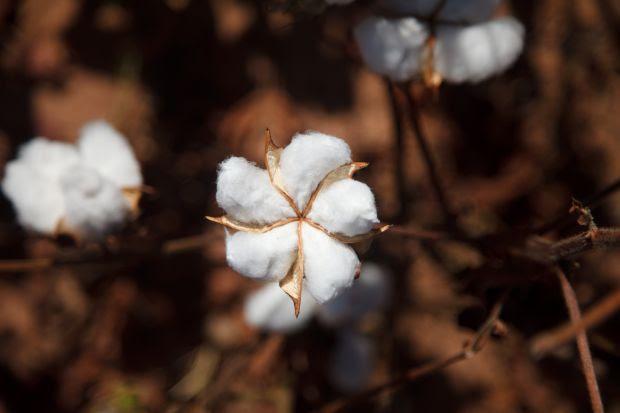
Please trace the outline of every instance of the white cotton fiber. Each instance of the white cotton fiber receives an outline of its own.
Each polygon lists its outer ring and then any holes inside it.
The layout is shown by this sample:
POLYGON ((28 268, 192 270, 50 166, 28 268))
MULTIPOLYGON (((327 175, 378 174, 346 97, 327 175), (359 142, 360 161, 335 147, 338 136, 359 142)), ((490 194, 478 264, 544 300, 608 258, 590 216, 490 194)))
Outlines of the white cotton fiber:
POLYGON ((377 17, 370 17, 360 23, 354 30, 355 37, 363 59, 370 69, 380 74, 387 76, 395 81, 405 81, 419 73, 423 58, 423 50, 428 34, 427 27, 414 18, 389 19, 377 17))
POLYGON ((297 228, 297 223, 295 222, 271 230, 263 234, 239 231, 232 234, 227 230, 226 243, 226 254, 228 264, 236 271, 248 277, 264 280, 280 280, 287 274, 295 259, 298 245, 297 228))
POLYGON ((216 199, 219 206, 224 209, 231 218, 245 223, 264 224, 269 224, 288 217, 294 217, 295 213, 281 194, 271 185, 267 170, 259 168, 242 157, 231 157, 220 164, 218 173, 216 199))
MULTIPOLYGON (((497 7, 500 0, 446 0, 437 16, 438 21, 457 22, 466 22, 470 23, 483 21, 489 19, 497 7)), ((404 14, 410 14, 418 17, 429 18, 440 4, 442 0, 383 0, 382 5, 385 9, 404 14)))
POLYGON ((102 239, 112 231, 119 229, 125 221, 129 213, 129 206, 120 188, 108 180, 91 167, 85 166, 75 166, 65 171, 61 178, 61 186, 65 201, 65 211, 64 222, 69 229, 74 232, 81 238, 96 240, 102 239))
POLYGON ((302 210, 312 193, 327 174, 338 167, 351 162, 351 150, 344 140, 328 135, 316 132, 307 132, 295 135, 289 145, 283 149, 280 159, 280 170, 284 187, 295 201, 298 209, 302 210))
POLYGON ((302 292, 302 297, 299 317, 295 317, 292 300, 279 286, 278 283, 269 283, 249 296, 246 300, 244 306, 244 315, 247 323, 252 326, 263 330, 287 333, 292 333, 304 327, 311 320, 315 313, 317 308, 316 302, 307 292, 302 292))
POLYGON ((344 327, 354 324, 367 315, 371 313, 380 311, 387 303, 390 291, 390 281, 386 273, 386 270, 374 263, 363 263, 360 276, 357 280, 354 281, 352 286, 333 299, 326 302, 322 305, 318 315, 321 322, 327 326, 336 327, 344 327))
POLYGON ((326 228, 330 231, 350 236, 368 233, 378 221, 374 195, 366 184, 350 179, 345 179, 336 182, 323 189, 316 198, 308 217, 326 228))
POLYGON ((516 59, 523 48, 524 27, 512 17, 506 17, 488 22, 465 27, 449 26, 441 26, 438 30, 438 40, 435 53, 436 63, 436 68, 443 78, 452 82, 477 82, 507 69, 516 59))
POLYGON ((18 158, 11 162, 18 162, 26 165, 49 180, 56 182, 64 170, 80 162, 80 156, 74 145, 58 141, 54 141, 39 137, 32 140, 20 147, 18 154, 18 158))
POLYGON ((39 232, 51 234, 56 230, 64 212, 64 200, 58 184, 41 172, 20 160, 15 160, 8 163, 5 170, 5 174, 2 184, 3 191, 13 204, 19 223, 26 228, 39 232))
POLYGON ((347 393, 354 393, 364 389, 366 386, 374 369, 374 347, 371 341, 366 337, 356 332, 347 330, 343 330, 338 334, 337 339, 336 346, 330 358, 328 372, 331 383, 342 392, 347 393))
POLYGON ((131 147, 123 136, 105 121, 95 121, 89 123, 82 128, 79 139, 77 144, 84 163, 95 169, 106 178, 122 188, 134 188, 142 186, 142 177, 139 164, 134 155, 131 147))
POLYGON ((345 289, 351 286, 360 263, 358 258, 351 247, 336 240, 308 224, 304 223, 302 227, 302 234, 304 258, 304 266, 306 281, 305 285, 308 291, 319 303, 323 303, 335 297, 345 289))

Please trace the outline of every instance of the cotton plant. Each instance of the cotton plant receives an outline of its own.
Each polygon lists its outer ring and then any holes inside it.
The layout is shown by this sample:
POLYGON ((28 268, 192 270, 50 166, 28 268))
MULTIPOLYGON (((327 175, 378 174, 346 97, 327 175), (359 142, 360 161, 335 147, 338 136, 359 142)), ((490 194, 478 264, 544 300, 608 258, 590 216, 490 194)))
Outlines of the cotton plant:
POLYGON ((381 15, 376 15, 366 18, 355 27, 354 34, 363 59, 370 69, 397 82, 420 78, 429 86, 437 86, 444 80, 455 83, 478 82, 502 72, 512 65, 522 51, 524 40, 524 28, 520 22, 509 16, 493 18, 493 13, 501 0, 382 0, 380 4, 381 15))
POLYGON ((20 147, 17 158, 7 164, 1 188, 14 207, 19 223, 29 230, 48 235, 69 235, 80 241, 99 241, 122 226, 137 213, 137 206, 141 192, 142 178, 140 167, 129 144, 123 136, 105 121, 93 121, 83 126, 76 144, 71 144, 38 137, 20 147))
POLYGON ((388 274, 384 268, 374 263, 364 263, 359 280, 351 287, 338 296, 322 304, 316 302, 310 294, 304 293, 299 317, 295 317, 288 309, 290 299, 279 287, 277 283, 269 283, 250 295, 246 300, 244 307, 244 316, 247 323, 260 330, 285 334, 292 334, 306 327, 311 320, 316 318, 323 327, 331 329, 335 332, 336 342, 327 364, 327 373, 332 384, 342 391, 348 393, 358 391, 364 387, 373 371, 375 349, 372 340, 361 331, 361 321, 368 316, 378 312, 386 306, 391 291, 388 274))
POLYGON ((341 139, 317 132, 298 133, 284 149, 275 145, 268 130, 265 134, 264 170, 241 157, 232 157, 220 163, 217 181, 216 201, 227 214, 218 218, 206 217, 210 220, 224 226, 226 234, 226 256, 228 264, 241 275, 264 281, 277 281, 281 289, 292 299, 295 317, 299 315, 305 291, 319 303, 328 301, 350 286, 360 271, 360 261, 351 245, 367 242, 374 236, 388 229, 389 225, 379 224, 374 197, 368 185, 352 179, 353 174, 368 164, 352 161, 350 147, 341 139))

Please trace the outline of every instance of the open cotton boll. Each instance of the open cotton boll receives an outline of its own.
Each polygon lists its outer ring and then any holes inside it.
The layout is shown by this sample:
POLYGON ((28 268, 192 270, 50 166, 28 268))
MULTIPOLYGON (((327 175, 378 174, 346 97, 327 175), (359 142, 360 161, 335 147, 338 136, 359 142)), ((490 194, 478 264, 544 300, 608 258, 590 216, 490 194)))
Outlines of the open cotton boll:
POLYGON ((281 289, 277 283, 269 283, 249 296, 246 300, 244 306, 244 315, 248 324, 262 330, 286 333, 292 333, 306 326, 316 312, 317 304, 308 293, 303 293, 302 298, 299 316, 296 318, 293 311, 291 311, 292 304, 289 296, 281 289))
POLYGON ((305 285, 308 291, 319 303, 323 303, 335 297, 345 289, 351 286, 360 264, 359 259, 351 247, 336 240, 308 224, 304 223, 302 227, 302 234, 304 261, 305 285))
POLYGON ((377 17, 370 17, 360 23, 354 30, 355 37, 363 59, 370 69, 380 74, 387 76, 395 81, 405 81, 419 73, 423 57, 423 51, 428 34, 427 27, 414 18, 389 19, 377 17))
POLYGON ((379 223, 374 196, 366 184, 350 179, 345 179, 333 183, 319 193, 314 202, 308 218, 322 225, 330 231, 350 236, 362 234, 369 232, 375 224, 379 223))
POLYGON ((430 17, 441 4, 441 9, 437 16, 438 21, 459 22, 468 22, 470 23, 483 21, 489 19, 498 5, 500 0, 446 0, 442 6, 442 0, 383 0, 382 5, 385 8, 400 13, 413 15, 426 18, 430 17))
POLYGON ((94 169, 87 166, 80 165, 68 169, 61 177, 61 187, 64 195, 65 205, 64 224, 80 238, 97 240, 101 239, 111 232, 118 229, 123 225, 129 214, 129 206, 120 188, 101 175, 94 169))
POLYGON ((95 169, 106 178, 122 188, 135 188, 142 186, 142 177, 140 167, 131 147, 123 136, 105 121, 93 121, 83 127, 77 144, 84 163, 95 169))
POLYGON ((281 154, 279 166, 284 187, 296 203, 298 209, 302 211, 312 193, 327 174, 338 167, 351 162, 351 151, 346 142, 341 139, 328 135, 316 132, 308 132, 295 135, 289 145, 284 148, 281 154))
POLYGON ((21 146, 19 150, 17 159, 12 162, 19 162, 26 165, 52 182, 56 182, 64 170, 80 162, 80 156, 74 145, 62 142, 47 139, 39 137, 32 140, 21 146))
POLYGON ((328 326, 337 327, 342 327, 355 323, 368 314, 379 311, 386 305, 390 291, 390 282, 385 269, 374 263, 363 263, 360 276, 353 284, 351 288, 347 289, 341 294, 333 299, 328 301, 321 306, 321 310, 318 315, 321 322, 328 326))
POLYGON ((52 235, 56 230, 61 219, 64 214, 64 199, 58 184, 44 174, 19 159, 8 163, 2 183, 2 188, 4 192, 14 205, 18 221, 22 226, 35 231, 52 235))
POLYGON ((347 393, 354 393, 363 389, 367 384, 374 369, 374 347, 372 342, 366 337, 358 333, 348 330, 342 330, 337 338, 336 346, 330 358, 328 372, 331 383, 342 392, 347 393))
POLYGON ((524 28, 517 20, 511 17, 506 17, 466 27, 448 26, 440 26, 437 33, 438 39, 435 51, 435 57, 436 69, 444 79, 454 82, 477 82, 503 71, 513 63, 521 52, 523 46, 524 28))
POLYGON ((295 259, 298 246, 297 223, 291 223, 273 229, 264 233, 257 233, 240 231, 231 234, 227 229, 226 242, 226 256, 228 264, 236 271, 248 277, 264 280, 280 280, 285 276, 295 259))
POLYGON ((272 185, 267 171, 258 167, 241 157, 231 157, 220 164, 218 173, 216 199, 219 206, 224 209, 231 218, 243 222, 257 224, 265 224, 272 223, 287 217, 294 217, 295 213, 287 202, 282 196, 272 185))

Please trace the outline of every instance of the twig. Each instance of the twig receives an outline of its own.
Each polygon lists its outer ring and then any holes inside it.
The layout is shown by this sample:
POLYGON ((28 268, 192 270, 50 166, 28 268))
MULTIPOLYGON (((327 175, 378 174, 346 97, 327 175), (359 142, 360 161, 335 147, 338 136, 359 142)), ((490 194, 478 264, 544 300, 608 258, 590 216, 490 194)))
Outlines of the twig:
POLYGON ((430 374, 441 370, 458 362, 472 358, 483 349, 490 336, 494 331, 498 321, 504 303, 509 293, 505 292, 493 307, 489 315, 472 340, 465 343, 463 349, 456 353, 445 358, 429 362, 421 366, 411 369, 400 376, 392 380, 367 390, 357 395, 348 398, 337 400, 321 408, 317 413, 333 413, 342 412, 378 396, 396 390, 405 384, 430 374))
POLYGON ((538 262, 545 264, 554 264, 561 260, 571 258, 577 255, 590 250, 595 249, 615 248, 620 247, 620 228, 594 228, 573 236, 554 242, 550 242, 540 239, 535 239, 523 250, 518 250, 512 251, 518 256, 523 256, 538 262))
POLYGON ((399 212, 397 215, 396 222, 402 222, 408 215, 408 199, 409 199, 405 175, 405 166, 404 133, 401 113, 399 109, 399 105, 396 93, 395 87, 390 80, 385 79, 385 82, 389 97, 392 116, 392 121, 394 128, 394 132, 395 148, 394 153, 396 170, 395 173, 397 189, 400 203, 399 208, 399 212))
POLYGON ((576 338, 578 350, 587 387, 590 398, 593 413, 604 413, 604 409, 595 373, 591 354, 585 329, 581 325, 582 321, 579 306, 573 289, 561 268, 556 265, 555 271, 560 283, 564 299, 571 321, 575 325, 580 325, 576 338))
POLYGON ((618 289, 608 295, 595 304, 584 313, 580 322, 575 324, 570 322, 562 325, 551 330, 539 334, 530 340, 530 352, 536 357, 541 357, 553 350, 565 344, 571 340, 582 330, 589 330, 599 325, 615 313, 620 309, 620 289, 618 289))
MULTIPOLYGON (((606 197, 612 194, 620 189, 620 178, 619 178, 608 185, 600 191, 583 202, 583 207, 588 208, 593 208, 600 204, 606 197)), ((573 212, 569 212, 559 217, 536 228, 532 232, 540 235, 548 232, 554 229, 559 229, 567 225, 574 219, 576 214, 573 212)))
POLYGON ((205 246, 206 240, 205 234, 196 235, 177 239, 169 240, 163 243, 161 250, 162 254, 169 255, 192 251, 201 249, 205 246))
POLYGON ((456 218, 452 210, 447 198, 442 184, 437 171, 436 165, 434 161, 428 144, 428 140, 421 125, 419 110, 412 93, 407 90, 403 86, 402 90, 406 97, 408 106, 408 112, 411 125, 413 129, 415 138, 422 153, 432 185, 442 210, 447 223, 452 229, 456 229, 456 218))
POLYGON ((396 226, 391 227, 387 234, 395 235, 399 235, 416 239, 423 240, 434 241, 441 240, 445 240, 456 239, 447 233, 429 230, 419 229, 408 226, 394 225, 396 226))

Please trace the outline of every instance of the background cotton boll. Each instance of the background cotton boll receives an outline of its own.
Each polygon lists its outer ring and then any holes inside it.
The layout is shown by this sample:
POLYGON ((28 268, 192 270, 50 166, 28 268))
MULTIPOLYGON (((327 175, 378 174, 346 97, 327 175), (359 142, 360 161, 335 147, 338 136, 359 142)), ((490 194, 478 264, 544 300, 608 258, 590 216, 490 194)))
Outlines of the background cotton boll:
POLYGON ((387 303, 390 290, 390 281, 385 269, 376 264, 368 262, 369 263, 363 263, 360 276, 351 287, 335 298, 323 304, 319 316, 320 320, 326 325, 336 327, 340 326, 342 327, 353 324, 368 314, 381 310, 387 303))
POLYGON ((88 124, 82 128, 78 144, 79 150, 85 163, 95 169, 105 177, 122 188, 134 188, 142 185, 142 177, 139 164, 134 155, 131 147, 123 136, 105 121, 95 121, 88 124))
POLYGON ((257 167, 242 157, 232 157, 220 163, 217 184, 216 198, 218 205, 222 208, 234 219, 242 222, 260 224, 266 224, 275 222, 284 218, 296 216, 294 212, 288 203, 271 184, 267 171, 257 167))
POLYGON ((330 381, 341 391, 345 393, 353 393, 362 390, 367 384, 374 369, 374 347, 371 341, 367 337, 352 331, 344 330, 340 332, 337 338, 336 346, 330 358, 328 371, 330 381))
POLYGON ((308 291, 319 303, 323 303, 335 297, 345 289, 351 286, 360 264, 359 259, 351 247, 333 239, 321 231, 304 223, 302 229, 303 251, 304 255, 305 285, 308 291))
POLYGON ((25 164, 21 159, 9 163, 6 168, 2 186, 3 191, 13 204, 19 223, 28 229, 47 234, 53 234, 57 227, 64 212, 64 201, 59 185, 47 176, 32 168, 30 164, 25 164))
POLYGON ((99 174, 95 169, 85 166, 75 166, 67 170, 61 177, 61 185, 65 201, 65 211, 64 222, 68 228, 76 232, 79 237, 86 239, 99 240, 112 231, 122 227, 129 214, 129 207, 120 188, 99 174))
POLYGON ((506 17, 488 22, 466 27, 442 26, 438 29, 438 40, 435 52, 437 71, 447 80, 454 82, 476 82, 503 71, 509 67, 517 58, 523 47, 524 28, 515 18, 506 17))
POLYGON ((355 37, 363 59, 370 69, 380 74, 385 75, 396 81, 405 81, 416 75, 420 70, 424 45, 428 35, 428 29, 414 18, 390 19, 371 17, 360 23, 354 30, 355 37))
POLYGON ((350 179, 345 179, 333 183, 321 191, 313 203, 309 218, 322 225, 331 231, 350 236, 368 233, 378 221, 374 195, 366 184, 350 179))
POLYGON ((247 324, 263 330, 287 333, 292 333, 306 326, 315 314, 317 307, 316 301, 307 293, 302 294, 300 313, 297 319, 292 310, 293 305, 289 296, 283 292, 277 283, 269 283, 257 291, 252 294, 246 299, 244 307, 244 314, 247 324))
POLYGON ((324 177, 337 167, 351 162, 351 152, 349 146, 342 139, 316 132, 307 132, 294 136, 290 144, 282 151, 280 159, 280 169, 284 186, 296 203, 298 209, 302 210, 314 190, 324 177))
POLYGON ((296 253, 298 244, 297 229, 297 223, 290 223, 261 234, 240 231, 231 234, 227 229, 226 242, 226 253, 228 264, 237 272, 248 277, 265 280, 279 280, 285 276, 296 258, 296 253))
POLYGON ((25 164, 45 177, 53 182, 57 180, 66 168, 76 165, 80 162, 80 156, 74 145, 50 140, 43 138, 35 138, 20 147, 17 160, 13 162, 19 162, 25 164))

